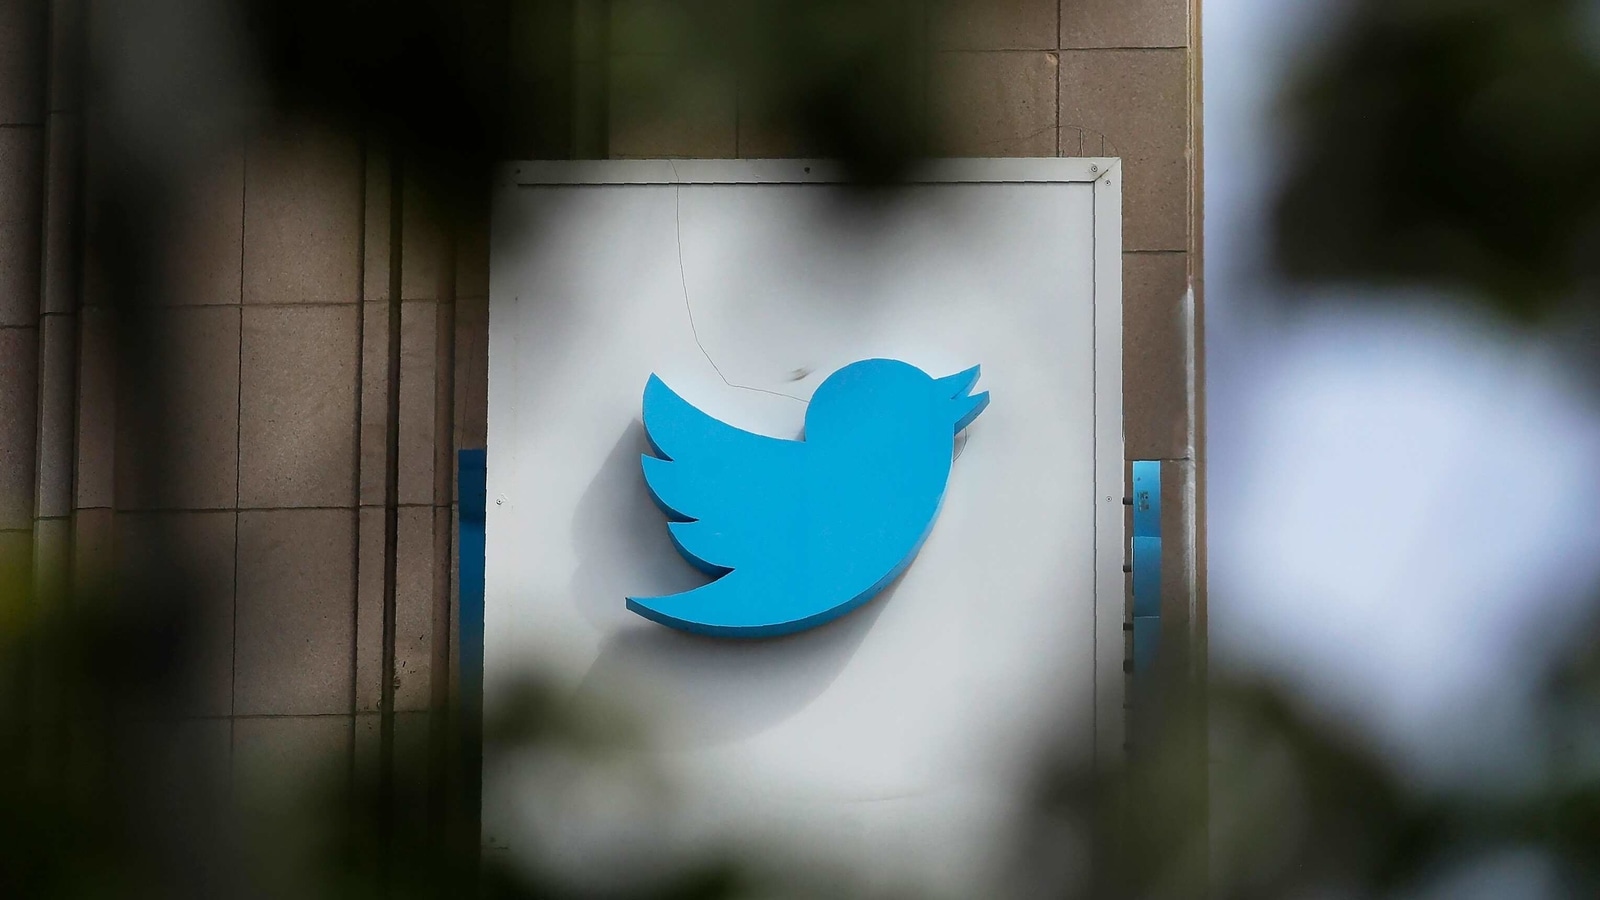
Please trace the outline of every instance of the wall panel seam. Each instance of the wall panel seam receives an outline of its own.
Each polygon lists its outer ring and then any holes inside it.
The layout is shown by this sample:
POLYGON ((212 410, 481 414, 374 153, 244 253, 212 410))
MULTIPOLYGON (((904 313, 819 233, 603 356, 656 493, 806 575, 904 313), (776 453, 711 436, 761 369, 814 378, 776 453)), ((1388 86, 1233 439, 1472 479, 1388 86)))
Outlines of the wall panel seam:
POLYGON ((279 300, 275 301, 255 301, 241 302, 237 301, 215 302, 159 302, 151 305, 161 309, 263 309, 276 308, 281 309, 330 307, 345 308, 357 306, 360 302, 356 300, 348 300, 292 301, 279 300))
POLYGON ((1009 48, 936 48, 932 49, 932 55, 937 56, 996 54, 1026 55, 1031 54, 1057 54, 1062 51, 1055 47, 1009 48))
POLYGON ((1118 46, 1008 47, 982 48, 974 47, 934 47, 931 52, 935 55, 980 54, 1018 54, 1078 52, 1087 53, 1110 52, 1164 52, 1190 49, 1185 45, 1116 45, 1118 46))
MULTIPOLYGON (((365 328, 366 317, 367 249, 369 186, 371 156, 370 129, 363 129, 360 136, 361 180, 360 196, 361 224, 357 238, 359 266, 356 289, 357 305, 354 421, 352 499, 354 518, 352 526, 352 593, 350 651, 351 670, 350 689, 350 710, 352 715, 358 711, 360 694, 361 586, 362 571, 361 532, 361 499, 363 484, 364 401, 367 374, 365 368, 366 359, 365 328)), ((355 784, 356 766, 355 740, 352 734, 348 764, 348 775, 351 784, 355 784)))
POLYGON ((233 577, 231 604, 232 638, 230 647, 230 768, 233 738, 232 718, 237 711, 238 670, 238 595, 239 591, 241 515, 240 496, 242 473, 242 445, 244 361, 244 334, 243 299, 246 287, 247 249, 249 242, 248 190, 250 149, 251 141, 241 142, 239 150, 240 157, 239 290, 240 304, 227 304, 239 307, 239 338, 238 381, 236 393, 236 421, 233 577))
POLYGON ((404 158, 400 141, 390 139, 389 181, 388 338, 385 450, 385 502, 383 595, 379 713, 379 793, 380 863, 387 864, 393 808, 393 787, 395 688, 394 684, 397 596, 400 437, 399 430, 403 270, 404 158))
POLYGON ((1190 49, 1185 45, 1152 44, 1150 45, 1123 45, 1101 46, 1066 46, 1059 48, 1062 52, 1100 52, 1158 51, 1185 50, 1190 49))
POLYGON ((1099 53, 1104 52, 1168 52, 1176 50, 1188 50, 1187 45, 1146 45, 1142 46, 1106 46, 1084 47, 1060 47, 1061 52, 1099 53))

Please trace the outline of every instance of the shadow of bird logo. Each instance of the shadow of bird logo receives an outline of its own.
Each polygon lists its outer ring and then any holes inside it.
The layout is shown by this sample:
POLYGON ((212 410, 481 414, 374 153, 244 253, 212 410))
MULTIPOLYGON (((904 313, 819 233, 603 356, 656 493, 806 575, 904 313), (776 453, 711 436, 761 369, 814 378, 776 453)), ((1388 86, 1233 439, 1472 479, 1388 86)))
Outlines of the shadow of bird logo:
POLYGON ((652 374, 643 393, 643 421, 654 456, 644 455, 641 463, 650 493, 668 518, 670 538, 683 557, 717 579, 696 589, 668 596, 627 598, 627 609, 659 623, 688 632, 735 638, 771 637, 801 631, 837 618, 866 603, 908 567, 929 534, 940 509, 951 469, 954 437, 987 408, 989 393, 971 394, 980 374, 979 366, 939 379, 901 361, 869 358, 838 369, 818 387, 807 410, 802 439, 792 441, 753 434, 722 422, 694 407, 652 374))

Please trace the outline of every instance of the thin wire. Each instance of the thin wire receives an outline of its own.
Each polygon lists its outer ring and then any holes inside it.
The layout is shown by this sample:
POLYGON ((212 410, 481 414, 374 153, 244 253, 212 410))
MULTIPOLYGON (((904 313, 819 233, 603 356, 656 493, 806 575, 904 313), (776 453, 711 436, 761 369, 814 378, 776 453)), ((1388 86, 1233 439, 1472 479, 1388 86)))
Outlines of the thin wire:
POLYGON ((708 351, 699 335, 687 287, 685 266, 683 256, 681 217, 681 184, 675 162, 668 160, 674 176, 674 207, 676 238, 680 280, 684 302, 694 340, 705 358, 725 385, 733 388, 787 398, 808 405, 809 401, 786 393, 730 382, 708 351))

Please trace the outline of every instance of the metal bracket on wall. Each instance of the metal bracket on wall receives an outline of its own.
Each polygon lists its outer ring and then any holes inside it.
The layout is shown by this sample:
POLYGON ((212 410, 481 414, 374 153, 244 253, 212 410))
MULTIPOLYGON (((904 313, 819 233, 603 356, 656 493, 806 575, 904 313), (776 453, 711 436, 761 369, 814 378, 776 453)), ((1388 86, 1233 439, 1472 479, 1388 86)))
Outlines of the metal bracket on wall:
POLYGON ((1160 497, 1161 465, 1159 461, 1133 461, 1132 466, 1133 500, 1133 527, 1131 555, 1133 605, 1132 630, 1132 651, 1133 671, 1136 676, 1149 672, 1153 667, 1159 648, 1161 599, 1161 530, 1160 497))

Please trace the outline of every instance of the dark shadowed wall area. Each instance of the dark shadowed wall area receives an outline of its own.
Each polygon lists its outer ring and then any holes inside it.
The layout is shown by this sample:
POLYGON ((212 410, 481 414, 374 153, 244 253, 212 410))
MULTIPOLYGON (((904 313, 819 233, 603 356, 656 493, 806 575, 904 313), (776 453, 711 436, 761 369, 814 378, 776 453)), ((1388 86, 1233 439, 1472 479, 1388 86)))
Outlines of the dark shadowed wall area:
MULTIPOLYGON (((487 210, 438 202, 391 159, 383 133, 268 111, 195 121, 193 140, 224 151, 197 156, 160 236, 161 295, 143 334, 165 361, 175 401, 164 460, 177 477, 150 480, 127 449, 148 409, 119 372, 106 286, 92 252, 95 172, 116 165, 121 147, 99 143, 84 89, 85 49, 114 4, 84 0, 0 0, 0 562, 43 598, 64 595, 63 584, 111 583, 165 566, 159 547, 184 546, 197 580, 202 623, 191 637, 200 673, 170 732, 188 759, 213 761, 244 798, 271 804, 276 787, 251 778, 313 754, 349 754, 352 778, 378 765, 382 712, 392 711, 396 765, 442 766, 444 711, 457 685, 454 467, 457 449, 483 447, 486 429, 487 210)), ((905 5, 911 116, 883 127, 918 129, 929 156, 1121 156, 1125 170, 1126 445, 1128 458, 1164 460, 1166 622, 1203 636, 1203 539, 1193 527, 1199 502, 1199 253, 1198 22, 1190 0, 956 0, 905 5)), ((511 3, 506 14, 511 102, 539 114, 511 118, 502 157, 776 157, 816 155, 743 88, 739 69, 678 65, 694 46, 661 38, 684 26, 673 2, 511 3)))

